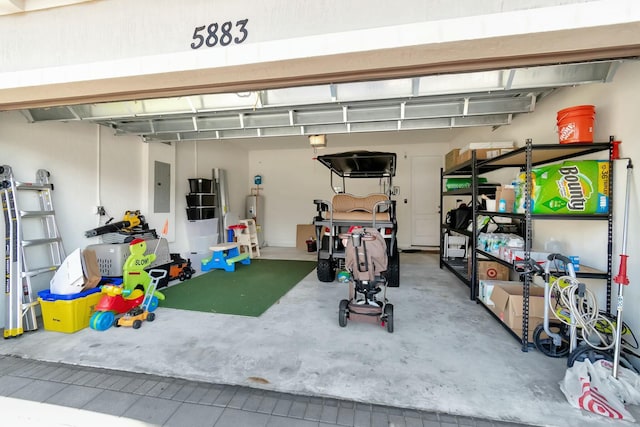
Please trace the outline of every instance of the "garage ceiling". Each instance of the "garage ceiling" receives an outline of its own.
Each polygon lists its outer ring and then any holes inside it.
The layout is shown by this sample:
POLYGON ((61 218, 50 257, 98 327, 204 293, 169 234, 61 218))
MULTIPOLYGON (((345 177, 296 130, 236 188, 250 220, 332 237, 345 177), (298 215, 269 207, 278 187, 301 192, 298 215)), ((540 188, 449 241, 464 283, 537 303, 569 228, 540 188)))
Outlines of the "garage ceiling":
POLYGON ((21 111, 31 122, 54 121, 86 121, 109 127, 118 135, 136 135, 148 142, 157 142, 275 137, 303 135, 434 129, 480 126, 500 126, 509 124, 515 115, 534 111, 536 103, 558 88, 584 84, 610 82, 622 60, 603 61, 554 65, 384 80, 273 89, 240 93, 207 94, 167 98, 27 109, 21 111))

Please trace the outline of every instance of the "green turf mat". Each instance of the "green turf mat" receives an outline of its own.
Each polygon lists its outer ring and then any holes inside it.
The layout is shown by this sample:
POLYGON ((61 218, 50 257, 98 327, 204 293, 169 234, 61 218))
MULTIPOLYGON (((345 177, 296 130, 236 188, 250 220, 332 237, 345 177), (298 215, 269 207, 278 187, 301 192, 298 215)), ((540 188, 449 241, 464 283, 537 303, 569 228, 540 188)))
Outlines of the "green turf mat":
POLYGON ((229 272, 222 270, 215 270, 160 290, 166 296, 165 300, 160 302, 160 307, 172 308, 213 313, 220 313, 258 317, 312 271, 316 266, 316 262, 304 261, 252 259, 250 265, 236 264, 235 272, 229 272))

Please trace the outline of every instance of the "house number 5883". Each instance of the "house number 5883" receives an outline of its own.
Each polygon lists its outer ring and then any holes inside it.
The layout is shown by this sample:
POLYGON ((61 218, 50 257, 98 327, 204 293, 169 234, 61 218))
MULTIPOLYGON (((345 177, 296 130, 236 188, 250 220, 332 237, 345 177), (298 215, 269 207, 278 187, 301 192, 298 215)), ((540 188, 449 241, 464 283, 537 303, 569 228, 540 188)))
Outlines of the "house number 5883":
POLYGON ((190 45, 193 50, 198 49, 204 46, 211 47, 218 45, 223 46, 227 46, 233 43, 240 44, 244 42, 248 36, 248 31, 247 27, 248 19, 247 18, 236 21, 235 27, 231 21, 227 21, 221 24, 215 22, 205 26, 199 26, 195 27, 192 39, 194 40, 190 45))

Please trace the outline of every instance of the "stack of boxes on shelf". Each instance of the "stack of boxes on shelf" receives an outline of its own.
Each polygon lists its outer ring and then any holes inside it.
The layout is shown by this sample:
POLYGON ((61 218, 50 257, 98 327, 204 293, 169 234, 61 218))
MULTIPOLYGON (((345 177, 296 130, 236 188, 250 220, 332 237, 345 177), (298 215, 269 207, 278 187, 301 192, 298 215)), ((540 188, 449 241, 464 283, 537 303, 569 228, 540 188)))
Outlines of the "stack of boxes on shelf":
POLYGON ((187 214, 187 234, 190 252, 189 256, 192 260, 192 264, 196 269, 200 265, 199 258, 203 258, 210 255, 210 247, 218 244, 218 219, 216 216, 216 194, 213 190, 213 180, 202 178, 189 179, 190 193, 186 195, 187 206, 186 210, 187 214))
POLYGON ((514 149, 514 141, 509 141, 507 142, 480 142, 470 143, 463 147, 458 149, 454 149, 445 155, 445 170, 448 170, 465 163, 471 160, 472 151, 476 149, 476 159, 488 159, 496 157, 506 153, 514 149))

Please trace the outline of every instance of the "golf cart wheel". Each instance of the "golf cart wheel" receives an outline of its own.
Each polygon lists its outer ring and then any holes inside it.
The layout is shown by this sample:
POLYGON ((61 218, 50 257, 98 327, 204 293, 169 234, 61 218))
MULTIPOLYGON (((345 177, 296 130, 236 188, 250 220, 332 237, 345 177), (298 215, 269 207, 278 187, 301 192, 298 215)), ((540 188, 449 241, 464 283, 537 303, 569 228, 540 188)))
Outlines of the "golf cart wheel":
POLYGON ((319 251, 323 251, 328 252, 330 248, 329 241, 329 236, 323 235, 320 240, 317 244, 317 250, 319 251))
POLYGON ((387 330, 389 333, 393 333, 394 329, 393 309, 393 304, 387 303, 385 306, 384 311, 385 321, 387 330))
POLYGON ((536 348, 548 357, 557 358, 565 357, 569 354, 570 344, 566 338, 566 327, 563 323, 557 322, 549 322, 549 330, 553 333, 559 334, 561 337, 561 342, 559 346, 555 345, 553 338, 546 335, 543 324, 538 325, 535 329, 533 335, 533 340, 536 348))
POLYGON ((188 280, 192 278, 192 276, 195 272, 196 271, 191 268, 186 268, 184 271, 186 280, 188 280))
POLYGON ((387 285, 390 287, 399 287, 400 281, 400 259, 399 252, 396 246, 388 262, 387 275, 387 285))
POLYGON ((335 278, 335 269, 331 261, 327 259, 319 259, 317 265, 317 276, 319 281, 324 282, 333 282, 335 278))
POLYGON ((150 322, 154 321, 155 319, 155 313, 148 313, 147 316, 146 320, 150 322))
POLYGON ((132 325, 133 329, 139 329, 142 325, 142 321, 138 319, 135 319, 132 325))
POLYGON ((181 271, 178 276, 179 281, 183 281, 186 280, 186 276, 184 271, 181 271))
POLYGON ((344 299, 340 301, 339 308, 339 324, 341 327, 345 327, 347 323, 348 314, 348 310, 349 300, 344 299))

